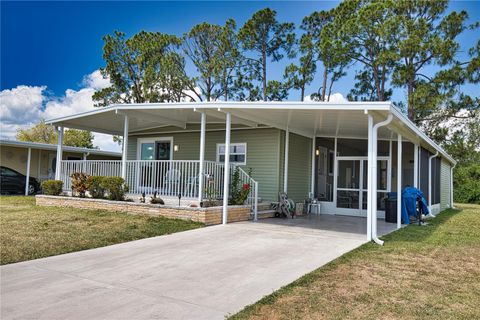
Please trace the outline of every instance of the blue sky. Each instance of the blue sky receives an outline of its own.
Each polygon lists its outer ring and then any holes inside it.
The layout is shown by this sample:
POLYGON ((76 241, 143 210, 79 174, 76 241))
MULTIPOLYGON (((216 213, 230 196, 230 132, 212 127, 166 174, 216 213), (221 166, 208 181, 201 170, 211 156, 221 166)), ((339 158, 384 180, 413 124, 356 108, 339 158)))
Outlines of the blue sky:
MULTIPOLYGON (((115 30, 125 31, 130 36, 141 30, 158 31, 177 35, 181 35, 196 24, 206 21, 212 23, 223 24, 227 18, 235 18, 239 27, 257 10, 268 7, 277 11, 279 20, 293 22, 298 26, 304 17, 314 11, 329 9, 337 5, 337 2, 279 2, 254 2, 250 1, 234 2, 67 2, 7 2, 1 1, 1 90, 12 90, 18 86, 41 87, 43 96, 47 96, 49 100, 62 101, 68 98, 68 90, 80 90, 85 87, 84 77, 92 73, 104 64, 102 57, 103 36, 115 30)), ((480 20, 480 1, 455 1, 450 4, 449 10, 467 10, 470 16, 469 22, 480 20)), ((334 91, 346 95, 353 85, 353 70, 334 86, 334 91)), ((478 30, 465 32, 459 39, 464 53, 478 38, 478 30)), ((270 64, 270 79, 281 79, 286 62, 270 64)), ((319 88, 320 72, 317 77, 307 93, 315 92, 319 88)), ((403 100, 405 93, 400 88, 393 96, 394 101, 403 100)), ((470 94, 478 95, 477 88, 468 85, 464 90, 470 94)), ((299 97, 298 92, 292 92, 289 98, 296 101, 299 97)), ((45 108, 45 97, 43 99, 43 108, 45 108)))

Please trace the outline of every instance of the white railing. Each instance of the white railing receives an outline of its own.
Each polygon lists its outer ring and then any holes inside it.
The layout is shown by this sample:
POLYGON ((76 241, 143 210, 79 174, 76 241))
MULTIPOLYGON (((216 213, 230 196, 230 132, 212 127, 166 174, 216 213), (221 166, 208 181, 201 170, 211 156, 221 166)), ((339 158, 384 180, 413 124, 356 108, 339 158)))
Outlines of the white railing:
MULTIPOLYGON (((126 174, 125 181, 129 188, 129 194, 140 194, 144 193, 149 195, 155 192, 160 196, 180 196, 188 198, 198 198, 199 160, 127 160, 126 165, 126 174)), ((76 172, 81 172, 94 176, 121 176, 122 170, 122 160, 61 160, 61 179, 64 184, 64 190, 71 191, 71 175, 76 172)), ((202 198, 219 200, 223 198, 224 164, 212 161, 204 161, 204 193, 202 198)), ((250 189, 246 202, 255 212, 258 198, 258 183, 253 179, 239 166, 239 178, 241 185, 248 184, 250 189)), ((237 166, 232 163, 230 169, 231 180, 237 166)))
MULTIPOLYGON (((240 186, 238 187, 242 187, 247 184, 250 190, 250 191, 247 197, 246 204, 250 205, 256 221, 257 216, 258 198, 258 182, 254 180, 251 176, 240 167, 239 167, 231 163, 231 180, 237 168, 239 172, 239 182, 240 186)), ((231 181, 232 184, 232 180, 231 181)))
POLYGON ((76 172, 82 172, 94 176, 121 176, 121 172, 122 162, 121 160, 62 160, 60 170, 61 168, 60 180, 64 181, 63 182, 63 188, 68 191, 71 190, 71 180, 70 176, 76 172))

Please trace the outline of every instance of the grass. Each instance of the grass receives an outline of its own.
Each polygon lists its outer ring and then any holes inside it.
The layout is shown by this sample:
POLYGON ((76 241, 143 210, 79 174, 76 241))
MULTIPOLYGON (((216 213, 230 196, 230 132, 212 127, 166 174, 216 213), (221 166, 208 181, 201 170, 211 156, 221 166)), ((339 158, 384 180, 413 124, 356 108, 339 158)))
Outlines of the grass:
POLYGON ((144 238, 168 234, 198 228, 203 224, 187 221, 147 216, 131 215, 124 213, 115 213, 104 211, 54 207, 36 207, 34 197, 12 196, 0 196, 0 264, 6 264, 105 246, 144 238))
POLYGON ((383 247, 371 243, 366 244, 320 268, 268 296, 229 318, 232 319, 411 319, 480 319, 480 205, 459 205, 459 210, 446 210, 426 226, 411 225, 384 237, 386 241, 383 247))

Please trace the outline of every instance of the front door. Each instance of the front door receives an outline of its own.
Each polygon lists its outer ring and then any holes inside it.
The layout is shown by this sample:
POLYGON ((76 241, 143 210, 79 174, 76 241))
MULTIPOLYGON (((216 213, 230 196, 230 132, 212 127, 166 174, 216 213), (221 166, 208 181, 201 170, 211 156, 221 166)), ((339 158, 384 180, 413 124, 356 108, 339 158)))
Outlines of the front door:
POLYGON ((159 190, 164 187, 164 179, 169 167, 169 163, 164 161, 172 160, 172 142, 171 138, 147 138, 145 139, 139 139, 138 151, 137 153, 139 160, 148 160, 144 162, 142 161, 138 166, 137 184, 140 189, 141 190, 147 193, 152 193, 159 190), (158 162, 154 160, 162 160, 158 162))

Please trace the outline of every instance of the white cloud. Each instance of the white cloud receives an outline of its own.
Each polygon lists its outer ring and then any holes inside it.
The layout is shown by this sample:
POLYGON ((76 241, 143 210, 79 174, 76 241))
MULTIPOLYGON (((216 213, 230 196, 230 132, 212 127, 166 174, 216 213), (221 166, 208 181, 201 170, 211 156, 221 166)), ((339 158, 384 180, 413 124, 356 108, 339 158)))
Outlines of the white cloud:
MULTIPOLYGON (((342 94, 337 92, 330 95, 330 98, 328 102, 335 103, 339 103, 348 102, 348 101, 342 94)), ((317 101, 319 100, 316 100, 312 99, 311 95, 307 95, 306 97, 305 95, 304 101, 308 102, 317 101)))
POLYGON ((95 70, 95 71, 88 75, 84 77, 83 82, 84 86, 98 90, 105 88, 110 86, 110 80, 108 77, 104 78, 100 71, 101 70, 95 70))
POLYGON ((29 124, 37 120, 41 115, 41 108, 45 98, 43 93, 46 88, 45 86, 26 86, 22 85, 10 90, 2 90, 0 93, 0 117, 2 125, 5 124, 29 124))
POLYGON ((348 102, 348 100, 340 93, 335 93, 330 96, 329 102, 337 103, 348 102))
MULTIPOLYGON (((18 86, 10 90, 4 90, 0 92, 0 117, 1 131, 0 136, 3 138, 14 138, 17 130, 27 128, 38 122, 41 118, 50 119, 87 111, 94 109, 94 104, 92 97, 95 91, 110 86, 109 79, 104 79, 98 69, 92 73, 85 76, 82 83, 84 87, 79 90, 67 89, 64 96, 52 98, 45 95, 46 86, 18 86)), ((94 133, 94 145, 98 146, 102 149, 114 151, 119 151, 120 147, 112 141, 112 137, 108 135, 94 133)))

